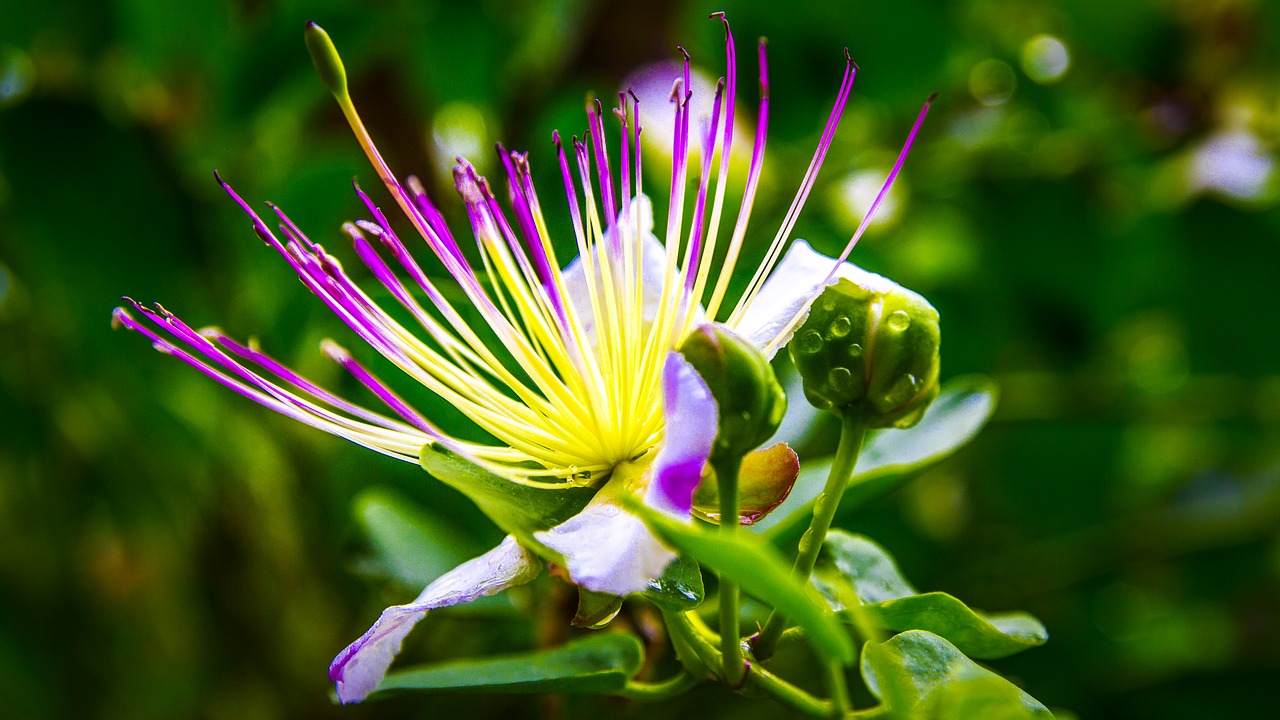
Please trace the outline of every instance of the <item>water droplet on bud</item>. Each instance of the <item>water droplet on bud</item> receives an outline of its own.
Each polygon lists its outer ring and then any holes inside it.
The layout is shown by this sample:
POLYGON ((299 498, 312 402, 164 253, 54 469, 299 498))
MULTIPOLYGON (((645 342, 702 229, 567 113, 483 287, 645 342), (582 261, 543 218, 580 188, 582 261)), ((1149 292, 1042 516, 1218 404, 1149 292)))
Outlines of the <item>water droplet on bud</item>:
POLYGON ((896 332, 901 332, 906 330, 911 324, 911 319, 909 314, 903 310, 898 310, 889 315, 886 321, 888 328, 896 332))
POLYGON ((806 354, 814 354, 821 350, 824 341, 818 332, 810 330, 802 334, 798 341, 800 350, 806 354))
POLYGON ((845 316, 838 316, 832 323, 830 327, 831 334, 837 338, 841 338, 845 337, 850 333, 852 326, 851 320, 845 316))
POLYGON ((828 374, 828 383, 838 392, 842 393, 851 391, 854 387, 853 376, 849 369, 842 367, 831 368, 828 374))

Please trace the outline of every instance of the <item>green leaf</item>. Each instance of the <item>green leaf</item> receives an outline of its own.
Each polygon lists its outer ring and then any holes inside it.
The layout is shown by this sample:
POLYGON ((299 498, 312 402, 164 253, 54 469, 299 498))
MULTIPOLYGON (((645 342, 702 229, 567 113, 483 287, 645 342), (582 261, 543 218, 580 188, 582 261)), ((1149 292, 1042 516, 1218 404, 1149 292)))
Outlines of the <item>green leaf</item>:
POLYGON ((495 474, 453 451, 435 444, 429 444, 421 450, 420 464, 428 473, 467 496, 491 519, 506 532, 516 535, 523 545, 554 561, 563 561, 533 537, 534 532, 546 530, 566 520, 581 511, 596 492, 596 488, 567 486, 563 489, 542 489, 525 486, 495 474))
POLYGON ((869 607, 869 615, 883 627, 892 631, 926 630, 949 640, 968 656, 983 659, 997 659, 1043 644, 1049 639, 1046 629, 1037 619, 1027 613, 1011 613, 987 615, 975 611, 953 596, 939 591, 878 603, 869 607))
MULTIPOLYGON (((992 380, 978 376, 966 376, 949 381, 917 425, 906 430, 890 429, 871 434, 862 450, 851 482, 842 499, 839 512, 842 516, 899 487, 921 471, 949 456, 972 440, 989 420, 996 406, 998 391, 992 380)), ((804 464, 790 496, 772 513, 754 525, 753 530, 775 536, 805 521, 809 516, 813 503, 824 487, 833 459, 827 458, 804 464)))
POLYGON ((598 634, 549 650, 404 669, 389 674, 370 697, 377 698, 404 691, 428 691, 506 693, 607 693, 621 689, 639 670, 643 660, 643 650, 640 640, 629 634, 610 632, 598 634))
POLYGON ((1026 613, 986 614, 975 611, 953 596, 939 592, 920 594, 905 578, 889 553, 868 538, 833 529, 828 536, 813 575, 813 583, 843 621, 853 624, 865 619, 888 631, 926 630, 943 637, 971 656, 986 659, 1001 658, 1047 642, 1047 631, 1039 621, 1026 613))
POLYGON ((895 561, 886 550, 868 538, 835 528, 828 533, 813 574, 813 583, 837 611, 861 604, 872 604, 914 595, 918 593, 902 574, 895 561), (841 585, 851 585, 851 593, 845 592, 841 585))
POLYGON ((682 523, 631 499, 627 504, 631 510, 641 516, 651 528, 674 548, 738 583, 742 590, 773 607, 805 630, 816 648, 825 655, 839 660, 847 665, 853 662, 854 649, 847 633, 837 621, 833 613, 823 606, 790 576, 790 566, 775 548, 759 537, 745 532, 725 533, 703 525, 682 523))
POLYGON ((1054 717, 1044 706, 1019 688, 998 675, 976 664, 943 638, 921 629, 900 633, 884 643, 867 643, 862 654, 861 672, 868 688, 898 716, 931 720, 961 720, 965 718, 997 718, 1001 720, 1022 720, 1054 717))
POLYGON ((358 494, 353 505, 354 515, 366 535, 373 553, 372 564, 379 575, 388 576, 412 588, 420 589, 457 565, 480 554, 486 549, 473 538, 435 516, 421 511, 411 501, 399 494, 383 488, 373 488, 358 494))
POLYGON ((652 581, 642 595, 664 609, 674 611, 684 611, 691 610, 702 604, 705 596, 705 590, 700 566, 696 561, 682 556, 678 556, 665 569, 662 575, 652 581))

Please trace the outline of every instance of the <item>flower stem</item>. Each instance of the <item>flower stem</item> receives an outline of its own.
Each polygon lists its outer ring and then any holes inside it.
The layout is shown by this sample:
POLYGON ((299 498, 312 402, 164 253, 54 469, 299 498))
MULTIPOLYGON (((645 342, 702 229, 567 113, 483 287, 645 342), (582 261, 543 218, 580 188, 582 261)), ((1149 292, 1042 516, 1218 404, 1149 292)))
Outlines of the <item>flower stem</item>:
MULTIPOLYGON (((836 454, 825 487, 816 501, 810 525, 800 540, 797 557, 792 573, 792 577, 803 583, 808 581, 843 494, 850 481, 865 438, 866 428, 859 415, 847 412, 843 417, 841 434, 836 454)), ((769 617, 764 627, 754 640, 752 646, 755 656, 762 661, 772 656, 782 633, 787 627, 787 619, 774 610, 769 617)))
MULTIPOLYGON (((719 587, 719 629, 724 670, 723 681, 734 689, 742 684, 746 671, 742 649, 739 623, 740 601, 738 584, 721 573, 719 587)), ((738 531, 739 521, 738 477, 741 457, 731 457, 714 463, 719 494, 720 518, 720 532, 729 536, 738 531)))

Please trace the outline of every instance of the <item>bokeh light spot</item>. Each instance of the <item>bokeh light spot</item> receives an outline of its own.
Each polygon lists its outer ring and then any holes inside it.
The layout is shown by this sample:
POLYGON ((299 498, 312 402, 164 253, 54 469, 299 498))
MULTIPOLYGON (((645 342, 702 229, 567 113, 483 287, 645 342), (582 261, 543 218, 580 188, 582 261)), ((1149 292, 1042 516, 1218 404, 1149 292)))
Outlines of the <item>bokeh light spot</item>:
POLYGON ((1023 47, 1021 62, 1024 73, 1035 82, 1042 84, 1051 84, 1059 81, 1065 76, 1071 66, 1071 57, 1067 46, 1057 37, 1042 33, 1030 39, 1023 47))

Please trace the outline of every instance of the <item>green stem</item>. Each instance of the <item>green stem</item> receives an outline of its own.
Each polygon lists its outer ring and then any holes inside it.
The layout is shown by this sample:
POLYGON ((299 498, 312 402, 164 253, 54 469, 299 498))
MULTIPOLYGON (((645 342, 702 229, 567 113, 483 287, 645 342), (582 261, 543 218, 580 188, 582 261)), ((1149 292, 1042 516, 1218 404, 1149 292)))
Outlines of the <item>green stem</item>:
POLYGON ((799 713, 813 717, 833 717, 833 706, 831 701, 818 698, 773 674, 758 664, 754 664, 747 678, 747 685, 768 695, 781 704, 799 713))
POLYGON ((832 660, 825 663, 827 671, 827 685, 832 697, 832 702, 834 706, 833 713, 837 716, 841 716, 847 713, 853 708, 849 695, 848 688, 843 666, 839 661, 832 660))
POLYGON ((697 657, 710 673, 718 677, 723 677, 723 667, 719 651, 704 632, 694 626, 690 618, 697 618, 690 613, 678 612, 664 612, 663 616, 669 633, 673 636, 673 640, 678 637, 682 644, 692 650, 697 657))
POLYGON ((655 683, 650 683, 633 680, 629 680, 624 688, 615 694, 632 700, 647 701, 659 701, 669 699, 684 693, 697 685, 701 681, 686 672, 682 671, 667 680, 655 683))
MULTIPOLYGON (((746 672, 746 667, 743 656, 739 623, 740 601, 738 584, 722 573, 719 582, 719 629, 724 670, 724 682, 731 687, 740 687, 746 672)), ((719 494, 720 518, 720 532, 730 537, 739 530, 738 476, 742 458, 732 457, 714 463, 719 494)))
MULTIPOLYGON (((824 489, 816 500, 810 525, 800 540, 797 557, 791 576, 805 583, 811 574, 839 503, 851 479, 866 433, 866 427, 859 416, 849 412, 843 418, 842 429, 838 448, 824 489)), ((752 645, 756 658, 763 660, 772 656, 782 633, 787 628, 788 620, 774 610, 752 645)))

